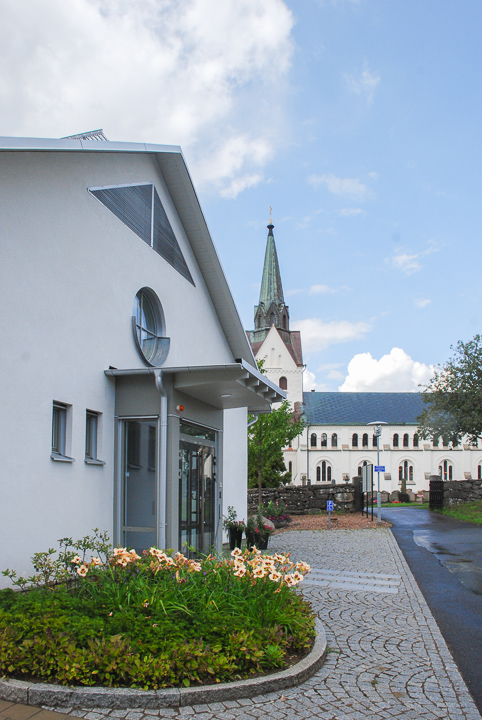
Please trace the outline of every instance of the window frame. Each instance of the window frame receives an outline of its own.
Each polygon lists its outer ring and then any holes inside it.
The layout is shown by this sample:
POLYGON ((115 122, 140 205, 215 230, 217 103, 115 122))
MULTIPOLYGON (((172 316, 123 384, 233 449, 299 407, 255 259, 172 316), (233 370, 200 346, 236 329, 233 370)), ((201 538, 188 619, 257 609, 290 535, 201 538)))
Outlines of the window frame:
POLYGON ((105 462, 99 459, 100 439, 100 430, 102 413, 87 409, 86 411, 85 434, 85 463, 91 465, 98 465, 102 466, 106 464, 105 462))
POLYGON ((71 405, 54 400, 52 404, 51 442, 51 459, 57 462, 65 462, 72 463, 75 459, 67 455, 67 451, 69 443, 70 417, 71 405))

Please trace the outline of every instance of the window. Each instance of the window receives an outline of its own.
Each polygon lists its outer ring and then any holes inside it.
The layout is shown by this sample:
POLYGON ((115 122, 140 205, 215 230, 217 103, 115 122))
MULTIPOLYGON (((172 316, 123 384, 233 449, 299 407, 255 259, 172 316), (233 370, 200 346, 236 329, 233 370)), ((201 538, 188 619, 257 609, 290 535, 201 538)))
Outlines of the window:
POLYGON ((138 350, 144 360, 151 366, 160 366, 165 360, 169 351, 170 339, 163 336, 165 327, 162 306, 156 294, 149 288, 144 287, 136 294, 132 320, 135 339, 138 350))
POLYGON ((400 483, 404 478, 409 484, 413 484, 413 466, 406 459, 399 467, 399 481, 400 483))
POLYGON ((362 437, 362 447, 368 447, 369 444, 368 439, 368 434, 366 433, 364 433, 362 437))
POLYGON ((362 474, 362 467, 364 467, 368 465, 368 463, 367 461, 363 461, 362 465, 358 467, 358 476, 361 476, 362 474))
POLYGON ((98 430, 99 422, 98 413, 87 410, 86 413, 86 422, 85 445, 85 458, 86 462, 93 461, 97 461, 98 443, 98 430))
POLYGON ((89 192, 95 197, 131 230, 156 252, 189 282, 194 285, 192 277, 156 189, 152 183, 141 183, 136 185, 127 185, 93 188, 89 188, 89 192))
POLYGON ((331 482, 332 476, 332 469, 329 463, 324 460, 321 464, 317 466, 316 470, 316 474, 317 482, 331 482))
POLYGON ((409 436, 407 432, 403 437, 403 446, 404 448, 408 448, 409 446, 409 436))
POLYGON ((482 465, 479 464, 478 467, 478 472, 477 476, 479 480, 482 479, 482 465))
POLYGON ((289 461, 288 465, 288 469, 291 476, 292 474, 292 463, 293 462, 289 461))
POLYGON ((335 433, 333 433, 331 437, 331 445, 333 448, 337 447, 337 434, 335 433))
POLYGON ((65 404, 53 401, 52 420, 51 458, 56 461, 73 462, 73 458, 67 456, 68 424, 68 419, 69 407, 65 404))
POLYGON ((377 448, 377 436, 374 434, 373 433, 372 440, 372 446, 373 448, 377 448))
POLYGON ((419 437, 417 433, 415 433, 413 437, 413 446, 414 448, 418 448, 419 446, 419 437))
POLYGON ((287 378, 283 376, 279 378, 279 387, 283 390, 287 390, 287 378))
POLYGON ((398 434, 394 434, 393 437, 393 446, 394 448, 398 448, 399 446, 399 436, 398 434))
POLYGON ((453 479, 453 466, 449 461, 445 460, 439 468, 439 474, 442 480, 446 481, 449 480, 449 481, 453 479))
POLYGON ((312 434, 311 435, 310 442, 310 446, 312 447, 316 447, 317 443, 317 437, 315 433, 314 433, 312 434))
POLYGON ((320 443, 321 447, 327 447, 327 434, 325 433, 324 432, 321 436, 321 441, 320 443))
POLYGON ((352 436, 352 446, 353 448, 357 448, 358 446, 358 434, 356 433, 355 432, 352 436))

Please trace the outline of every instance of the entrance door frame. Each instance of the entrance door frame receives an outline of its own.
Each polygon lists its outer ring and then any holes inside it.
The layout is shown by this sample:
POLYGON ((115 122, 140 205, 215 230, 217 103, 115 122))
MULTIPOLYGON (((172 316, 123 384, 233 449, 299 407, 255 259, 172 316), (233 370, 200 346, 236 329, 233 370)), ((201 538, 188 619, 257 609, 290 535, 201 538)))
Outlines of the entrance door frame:
POLYGON ((162 460, 160 456, 161 449, 160 436, 160 415, 147 415, 118 416, 116 419, 117 423, 116 436, 117 434, 117 454, 116 452, 117 468, 114 492, 114 544, 124 544, 124 519, 125 515, 124 494, 125 450, 124 444, 125 434, 125 423, 132 421, 155 421, 156 425, 156 465, 154 473, 155 481, 155 504, 156 508, 155 517, 155 546, 158 546, 160 536, 161 518, 161 503, 166 503, 166 498, 161 497, 161 492, 160 472, 162 460))

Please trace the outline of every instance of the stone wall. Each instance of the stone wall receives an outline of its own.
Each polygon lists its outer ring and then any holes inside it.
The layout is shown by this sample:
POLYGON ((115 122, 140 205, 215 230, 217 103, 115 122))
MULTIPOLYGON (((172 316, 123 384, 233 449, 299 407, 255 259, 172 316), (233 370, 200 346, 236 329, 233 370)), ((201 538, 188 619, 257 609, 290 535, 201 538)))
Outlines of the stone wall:
MULTIPOLYGON (((333 485, 317 484, 309 486, 286 486, 278 488, 264 488, 262 492, 262 503, 266 506, 270 500, 286 504, 287 512, 291 515, 299 515, 316 513, 326 509, 327 500, 332 500, 334 504, 334 511, 341 510, 348 512, 355 512, 361 509, 360 479, 355 478, 352 484, 333 485)), ((256 513, 258 505, 258 489, 250 489, 248 493, 248 514, 256 513)))
POLYGON ((482 500, 482 480, 478 479, 470 479, 472 480, 454 481, 448 481, 444 482, 443 491, 443 505, 446 506, 457 505, 468 502, 473 502, 482 500))

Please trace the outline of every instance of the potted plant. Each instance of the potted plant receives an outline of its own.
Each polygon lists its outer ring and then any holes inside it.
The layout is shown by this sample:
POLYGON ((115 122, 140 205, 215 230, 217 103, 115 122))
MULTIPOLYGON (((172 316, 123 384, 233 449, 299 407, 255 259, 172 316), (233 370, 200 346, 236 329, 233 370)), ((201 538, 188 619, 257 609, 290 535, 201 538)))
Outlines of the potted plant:
POLYGON ((269 538, 273 531, 272 528, 264 524, 260 511, 256 517, 253 516, 249 517, 246 526, 246 544, 249 549, 254 545, 259 549, 267 549, 269 538))
POLYGON ((236 548, 241 548, 243 534, 246 527, 244 520, 238 521, 237 518, 237 513, 233 506, 228 506, 228 514, 223 523, 224 528, 228 532, 229 540, 230 550, 234 550, 236 548))

